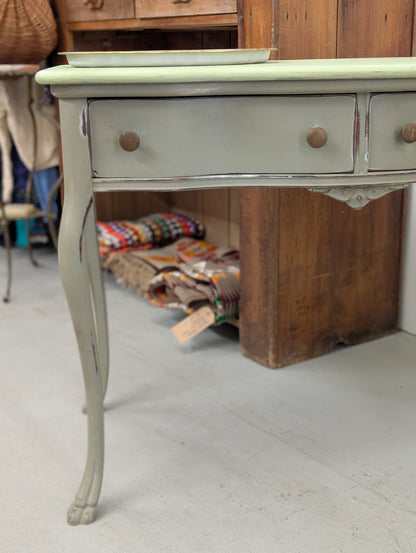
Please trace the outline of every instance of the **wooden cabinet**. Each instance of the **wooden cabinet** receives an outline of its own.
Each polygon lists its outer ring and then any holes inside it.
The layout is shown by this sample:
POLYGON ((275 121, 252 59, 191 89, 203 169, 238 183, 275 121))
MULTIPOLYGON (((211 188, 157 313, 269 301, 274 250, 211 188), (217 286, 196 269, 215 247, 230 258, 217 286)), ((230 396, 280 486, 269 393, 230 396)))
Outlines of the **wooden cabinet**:
MULTIPOLYGON (((84 0, 55 0, 60 36, 59 51, 128 50, 161 50, 215 48, 238 48, 237 17, 237 0, 193 0, 178 4, 171 1, 152 1, 141 3, 147 17, 141 17, 137 3, 133 11, 134 17, 121 19, 117 14, 125 14, 126 6, 134 4, 134 0, 123 3, 125 7, 118 12, 117 7, 120 3, 113 0, 104 0, 101 7, 92 9, 92 3, 85 5, 84 0), (150 17, 151 13, 158 13, 160 17, 150 17), (165 12, 169 9, 169 17, 165 12)), ((180 193, 154 193, 138 194, 127 192, 118 195, 104 194, 97 196, 97 213, 101 220, 135 217, 162 210, 179 210, 188 215, 197 214, 208 228, 207 239, 224 246, 230 245, 235 248, 239 247, 238 224, 238 191, 221 190, 180 193)), ((56 64, 62 63, 63 59, 58 57, 56 64)), ((101 5, 99 0, 95 5, 101 5)))
POLYGON ((238 23, 237 12, 237 0, 90 0, 54 0, 60 29, 62 47, 66 50, 74 50, 74 45, 83 46, 76 35, 85 31, 135 31, 149 29, 175 29, 175 30, 236 28, 238 23))
MULTIPOLYGON (((381 336, 396 329, 400 288, 401 242, 403 219, 404 195, 400 191, 367 206, 361 211, 346 210, 337 202, 300 190, 251 190, 240 191, 240 239, 242 274, 251 269, 252 279, 242 279, 240 338, 243 351, 250 357, 268 366, 282 366, 322 354, 338 343, 352 344, 381 336), (270 240, 260 250, 258 243, 266 231, 270 240)), ((269 45, 277 48, 276 57, 283 59, 332 58, 408 56, 413 54, 414 0, 313 0, 244 0, 239 44, 243 47, 262 47, 269 45)))

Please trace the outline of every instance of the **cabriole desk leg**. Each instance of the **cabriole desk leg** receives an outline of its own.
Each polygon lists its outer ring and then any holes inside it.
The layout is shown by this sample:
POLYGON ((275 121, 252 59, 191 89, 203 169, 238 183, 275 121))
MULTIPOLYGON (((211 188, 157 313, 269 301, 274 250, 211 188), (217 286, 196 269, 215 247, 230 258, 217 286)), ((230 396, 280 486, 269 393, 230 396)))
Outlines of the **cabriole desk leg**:
POLYGON ((83 372, 86 394, 86 406, 88 425, 88 449, 84 474, 75 499, 68 512, 68 522, 72 525, 89 523, 93 521, 102 483, 104 454, 104 436, 103 403, 108 373, 108 339, 106 309, 101 269, 97 249, 96 222, 95 208, 90 175, 90 165, 88 157, 88 140, 86 134, 86 102, 81 100, 60 100, 60 114, 63 132, 62 138, 65 188, 64 203, 59 239, 59 263, 61 276, 72 318, 77 339, 83 372))

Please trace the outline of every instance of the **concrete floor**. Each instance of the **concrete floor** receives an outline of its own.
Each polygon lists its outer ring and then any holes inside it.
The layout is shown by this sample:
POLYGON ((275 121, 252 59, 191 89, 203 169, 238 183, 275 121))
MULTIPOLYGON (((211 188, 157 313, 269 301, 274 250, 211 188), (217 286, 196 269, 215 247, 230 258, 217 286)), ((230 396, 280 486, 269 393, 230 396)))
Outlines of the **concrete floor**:
MULTIPOLYGON (((150 306, 106 277, 110 323, 111 368, 106 417, 106 462, 103 489, 96 522, 86 527, 66 526, 66 510, 72 500, 83 469, 86 440, 85 419, 80 410, 83 402, 82 378, 71 323, 60 284, 55 252, 37 251, 40 267, 32 269, 23 251, 13 251, 14 273, 11 304, 0 304, 1 383, 0 424, 0 552, 5 553, 319 553, 345 552, 410 553, 416 551, 416 337, 401 332, 383 339, 355 347, 343 347, 317 359, 272 372, 241 357, 235 329, 208 330, 186 345, 178 345, 169 329, 182 315, 150 306)), ((0 284, 5 282, 4 253, 0 248, 0 284)))

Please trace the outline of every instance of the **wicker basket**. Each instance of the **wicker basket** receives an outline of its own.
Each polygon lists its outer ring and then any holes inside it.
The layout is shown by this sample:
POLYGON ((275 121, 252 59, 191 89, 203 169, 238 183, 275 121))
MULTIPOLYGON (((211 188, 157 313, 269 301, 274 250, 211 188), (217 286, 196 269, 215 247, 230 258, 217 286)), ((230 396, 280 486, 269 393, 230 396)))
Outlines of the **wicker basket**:
POLYGON ((0 5, 0 64, 20 64, 25 63, 36 64, 43 60, 50 54, 57 44, 57 27, 49 0, 1 0, 0 5))

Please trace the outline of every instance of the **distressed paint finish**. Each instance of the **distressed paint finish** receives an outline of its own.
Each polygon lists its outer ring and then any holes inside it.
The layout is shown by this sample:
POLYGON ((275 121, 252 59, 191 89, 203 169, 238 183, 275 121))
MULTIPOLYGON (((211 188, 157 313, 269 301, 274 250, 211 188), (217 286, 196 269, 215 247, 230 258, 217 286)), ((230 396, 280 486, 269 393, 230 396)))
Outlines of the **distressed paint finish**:
POLYGON ((65 177, 65 207, 63 211, 59 241, 59 263, 61 276, 70 310, 78 343, 86 391, 86 407, 88 426, 88 452, 84 474, 74 502, 68 512, 68 523, 73 524, 92 522, 101 488, 104 453, 103 401, 108 377, 108 340, 106 306, 102 280, 102 275, 97 251, 96 222, 91 178, 86 120, 86 101, 81 99, 60 102, 60 119, 63 130, 62 135, 63 158, 65 177))
MULTIPOLYGON (((306 81, 311 87, 315 81, 323 93, 327 91, 327 82, 338 83, 338 90, 346 92, 346 88, 341 82, 349 80, 357 81, 349 92, 354 92, 358 89, 371 91, 374 87, 373 83, 386 80, 385 86, 393 90, 397 83, 397 79, 413 79, 416 72, 416 59, 412 57, 388 58, 339 59, 283 60, 275 60, 271 62, 235 65, 163 67, 154 67, 76 68, 64 65, 50 68, 37 73, 37 82, 47 84, 65 86, 60 91, 60 97, 68 96, 73 91, 67 87, 71 85, 80 85, 77 90, 82 91, 81 85, 89 86, 89 91, 93 85, 126 85, 130 84, 155 85, 153 89, 149 86, 149 91, 152 96, 169 96, 169 88, 162 89, 161 85, 185 83, 188 97, 194 93, 189 86, 190 82, 198 90, 198 83, 211 84, 236 82, 241 90, 241 83, 272 82, 278 92, 280 85, 295 86, 297 82, 301 83, 304 89, 306 81)), ((124 87, 114 87, 114 95, 127 97, 124 87)), ((94 92, 101 96, 105 87, 99 86, 94 92)), ((413 81, 409 81, 409 88, 413 85, 413 81)), ((377 90, 384 84, 377 84, 377 90)), ((399 83, 400 90, 404 83, 399 83)))
POLYGON ((401 131, 408 124, 413 124, 412 115, 416 119, 416 114, 414 110, 416 95, 411 93, 393 95, 387 94, 376 94, 371 96, 369 107, 368 129, 369 137, 369 156, 368 160, 369 170, 373 171, 394 170, 395 168, 408 169, 416 169, 416 160, 412 146, 412 142, 406 144, 401 137, 401 131))
MULTIPOLYGON (((97 246, 95 205, 93 192, 117 190, 175 190, 179 188, 205 189, 211 187, 248 186, 303 187, 312 188, 321 187, 326 179, 332 181, 332 186, 324 191, 355 203, 384 194, 387 186, 394 190, 415 180, 416 171, 403 171, 397 164, 392 172, 369 171, 366 163, 368 143, 364 124, 357 135, 352 124, 354 113, 365 119, 370 92, 416 89, 416 66, 413 57, 403 60, 388 60, 322 61, 318 64, 293 62, 264 64, 254 68, 242 67, 176 69, 180 86, 177 97, 180 102, 198 102, 199 109, 170 122, 163 108, 175 101, 171 98, 174 70, 169 68, 166 73, 154 72, 153 82, 149 81, 149 72, 139 69, 122 71, 110 69, 86 72, 68 67, 43 71, 36 76, 41 83, 54 82, 53 91, 59 96, 65 181, 65 200, 59 242, 59 261, 61 274, 77 337, 85 383, 88 424, 88 449, 84 475, 68 516, 69 524, 92 523, 102 484, 104 452, 103 400, 108 376, 108 343, 105 299, 97 246), (310 126, 307 107, 316 104, 316 94, 310 94, 311 82, 319 82, 321 92, 335 81, 329 75, 329 67, 339 78, 339 91, 349 107, 345 113, 340 109, 338 126, 347 125, 351 144, 355 135, 359 138, 355 157, 361 161, 352 164, 353 169, 342 173, 316 174, 307 172, 309 152, 321 155, 325 150, 311 148, 305 156, 299 153, 299 168, 293 173, 279 173, 277 164, 273 173, 244 173, 253 145, 265 130, 252 119, 250 141, 240 140, 238 150, 233 151, 232 172, 221 175, 187 175, 186 158, 183 167, 184 175, 166 175, 166 167, 156 154, 158 140, 146 151, 146 136, 178 130, 187 141, 190 135, 197 141, 201 131, 195 132, 193 124, 212 101, 224 101, 224 84, 228 86, 230 74, 234 78, 233 93, 228 95, 227 101, 232 102, 232 118, 224 116, 216 131, 221 136, 227 136, 235 122, 257 115, 258 99, 267 93, 268 100, 278 102, 292 90, 302 105, 298 111, 310 126), (93 176, 91 158, 96 156, 99 165, 101 142, 94 144, 94 128, 99 135, 104 127, 105 142, 117 144, 120 130, 116 128, 114 117, 117 113, 117 104, 128 106, 126 121, 130 122, 136 115, 141 96, 147 97, 146 86, 162 110, 144 110, 146 123, 139 150, 144 147, 144 163, 152 165, 150 176, 140 176, 140 166, 135 159, 136 152, 125 153, 121 148, 112 151, 114 172, 99 179, 93 176), (107 94, 101 105, 111 104, 111 108, 103 112, 88 108, 88 98, 99 98, 107 94), (125 75, 130 100, 122 99, 127 87, 117 84, 117 78, 125 75), (106 113, 111 124, 105 128, 106 113), (200 97, 194 99, 197 84, 200 97), (361 109, 355 110, 355 97, 361 109), (360 187, 354 196, 354 187, 360 187)), ((201 141, 205 151, 198 164, 218 154, 215 140, 201 141)), ((293 121, 280 117, 276 127, 283 137, 293 121)), ((272 235, 258 244, 259 249, 276 245, 272 235)), ((265 166, 277 156, 271 147, 265 151, 265 166)), ((402 94, 390 93, 391 97, 400 101, 402 94)), ((274 215, 271 211, 262 215, 270 219, 274 215)), ((259 225, 264 221, 260 218, 252 223, 259 225)), ((323 96, 319 101, 331 100, 323 96)), ((304 147, 308 148, 304 133, 304 147)), ((264 194, 274 192, 268 188, 264 194)), ((397 146, 407 148, 409 144, 397 146)))
POLYGON ((139 174, 144 178, 249 173, 330 173, 353 172, 353 129, 355 117, 355 97, 350 95, 313 96, 305 103, 303 96, 248 96, 213 98, 190 98, 158 100, 92 100, 89 107, 91 118, 91 151, 92 165, 95 177, 134 177, 139 174), (316 128, 318 124, 324 127, 328 134, 327 144, 319 150, 310 147, 306 141, 309 130, 316 128), (128 129, 140 137, 141 145, 135 152, 120 151, 118 139, 128 129), (164 120, 164 125, 154 124, 164 120), (340 118, 344 124, 339 125, 340 118))

